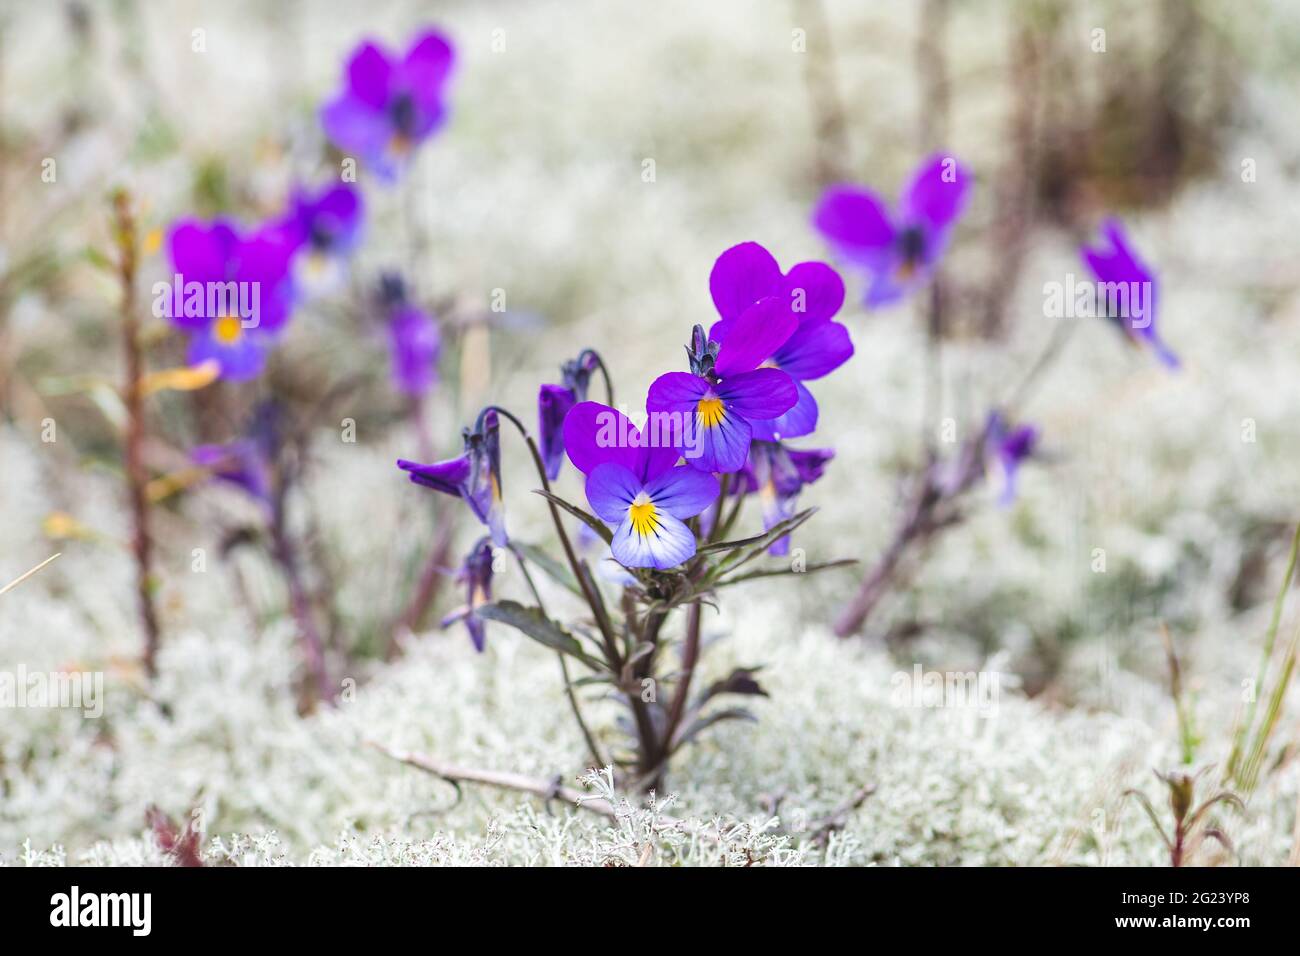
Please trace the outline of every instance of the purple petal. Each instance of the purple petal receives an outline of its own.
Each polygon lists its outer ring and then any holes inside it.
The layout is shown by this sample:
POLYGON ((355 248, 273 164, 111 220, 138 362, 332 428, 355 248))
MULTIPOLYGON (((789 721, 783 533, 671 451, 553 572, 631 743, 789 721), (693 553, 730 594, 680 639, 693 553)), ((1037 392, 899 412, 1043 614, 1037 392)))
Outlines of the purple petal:
POLYGON ((779 441, 786 438, 799 437, 810 434, 816 429, 819 413, 817 404, 812 394, 801 382, 795 381, 798 398, 793 407, 775 419, 751 421, 753 440, 768 441, 779 441))
POLYGON ((393 70, 393 66, 387 53, 377 43, 365 42, 354 51, 347 66, 348 86, 349 92, 359 101, 376 110, 383 109, 388 100, 393 70))
POLYGON ((747 419, 771 419, 780 416, 794 406, 798 399, 798 393, 794 380, 784 372, 773 368, 764 368, 727 377, 714 388, 715 393, 723 400, 728 411, 747 419))
POLYGON ((617 463, 633 473, 637 471, 639 463, 639 432, 626 416, 614 409, 596 402, 583 402, 574 406, 564 419, 563 436, 565 450, 570 460, 579 471, 588 475, 599 465, 609 462, 617 463))
POLYGON ((389 328, 392 363, 392 379, 395 389, 401 393, 415 395, 424 394, 436 382, 438 357, 440 353, 440 336, 437 324, 418 308, 408 306, 397 310, 390 320, 389 328))
POLYGON ((641 534, 635 529, 630 517, 625 517, 614 531, 611 547, 614 558, 626 567, 649 567, 659 569, 666 569, 678 566, 693 557, 696 551, 695 537, 681 520, 663 512, 658 512, 655 516, 654 528, 649 534, 641 534))
POLYGON ((423 464, 406 460, 397 460, 397 466, 409 473, 409 477, 412 482, 456 497, 462 497, 461 489, 470 476, 471 466, 467 456, 462 454, 456 458, 429 464, 423 464))
POLYGON ((259 375, 265 363, 265 338, 252 335, 238 325, 238 320, 228 319, 212 325, 206 330, 198 332, 192 337, 187 356, 188 364, 195 365, 214 359, 220 366, 220 378, 230 381, 246 381, 259 375), (222 337, 229 327, 232 337, 228 339, 222 337))
POLYGON ((773 296, 749 307, 727 326, 714 368, 717 374, 723 378, 753 370, 773 355, 798 327, 798 320, 783 297, 773 296))
POLYGON ((825 321, 805 320, 773 357, 773 364, 797 380, 814 380, 834 371, 855 353, 847 328, 840 323, 825 321))
POLYGON ((648 391, 646 405, 648 413, 663 412, 694 413, 699 401, 709 392, 709 385, 704 379, 686 372, 669 372, 658 377, 651 385, 648 391))
POLYGON ((813 227, 824 236, 830 244, 847 257, 855 259, 865 253, 890 247, 896 234, 883 204, 875 194, 854 185, 842 184, 827 188, 813 214, 813 227))
POLYGON ((800 481, 804 484, 814 483, 824 475, 826 465, 834 458, 835 453, 833 449, 786 449, 787 453, 798 474, 800 481))
POLYGON ((635 474, 624 466, 614 463, 606 463, 596 467, 587 477, 585 489, 588 501, 596 515, 607 522, 616 523, 624 519, 630 506, 643 489, 643 484, 635 474))
POLYGON ((387 116, 353 96, 346 93, 322 107, 320 117, 322 125, 329 140, 342 151, 354 154, 378 166, 377 170, 384 176, 386 167, 377 165, 382 162, 387 147, 395 132, 387 116))
POLYGON ((795 265, 784 278, 783 285, 787 302, 796 316, 802 323, 825 320, 834 316, 842 307, 845 297, 845 286, 842 278, 831 266, 822 262, 806 262, 795 265))
POLYGON ((697 411, 691 431, 691 440, 681 451, 688 465, 702 472, 733 472, 743 468, 748 457, 752 433, 750 423, 730 409, 724 406, 721 416, 714 424, 708 426, 702 425, 697 411))
POLYGON ((939 154, 931 157, 920 167, 903 194, 900 205, 900 218, 907 223, 924 223, 936 231, 943 231, 960 216, 969 197, 971 178, 968 170, 951 157, 939 154))
POLYGON ((670 469, 647 484, 645 489, 655 507, 677 518, 685 519, 699 514, 716 500, 720 492, 719 483, 713 475, 690 467, 681 466, 670 469))
POLYGON ((562 385, 544 384, 539 388, 538 403, 538 421, 539 449, 548 479, 553 481, 558 477, 564 458, 564 447, 563 429, 565 418, 575 404, 575 396, 571 389, 562 385))
POLYGON ((723 319, 735 318, 756 302, 779 291, 782 275, 777 261, 764 247, 754 242, 747 242, 729 248, 716 259, 710 275, 710 291, 716 308, 723 319))
POLYGON ((449 40, 437 30, 430 30, 420 36, 412 46, 398 70, 400 84, 413 96, 419 111, 427 117, 441 118, 444 112, 442 101, 443 87, 453 67, 454 61, 454 50, 449 40))

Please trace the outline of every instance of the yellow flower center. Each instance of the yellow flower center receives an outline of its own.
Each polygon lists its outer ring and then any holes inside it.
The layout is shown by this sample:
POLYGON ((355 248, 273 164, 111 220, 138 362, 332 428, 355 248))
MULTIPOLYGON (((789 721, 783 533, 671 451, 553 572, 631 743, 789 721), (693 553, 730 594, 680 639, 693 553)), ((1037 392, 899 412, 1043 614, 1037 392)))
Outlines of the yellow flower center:
POLYGON ((702 425, 707 428, 715 427, 723 421, 725 416, 725 407, 723 401, 716 397, 707 397, 699 400, 697 408, 699 418, 702 425))
POLYGON ((629 508, 629 517, 634 531, 641 537, 646 537, 657 532, 659 521, 654 504, 648 500, 643 500, 641 495, 629 508))
POLYGON ((229 345, 238 342, 242 335, 242 324, 240 318, 233 316, 224 316, 216 320, 213 329, 213 336, 220 344, 229 345))

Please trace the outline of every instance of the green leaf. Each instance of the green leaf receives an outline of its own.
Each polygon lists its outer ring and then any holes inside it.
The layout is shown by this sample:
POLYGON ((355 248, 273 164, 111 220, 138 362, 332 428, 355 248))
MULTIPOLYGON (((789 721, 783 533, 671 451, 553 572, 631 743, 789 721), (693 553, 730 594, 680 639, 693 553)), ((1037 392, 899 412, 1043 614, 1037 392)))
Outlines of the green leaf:
POLYGON ((573 593, 581 597, 582 592, 570 569, 536 546, 512 539, 511 544, 525 559, 544 571, 547 575, 573 593))
POLYGON ((817 512, 817 508, 809 508, 777 524, 763 534, 736 544, 735 548, 710 569, 704 579, 706 583, 711 584, 716 581, 724 574, 739 567, 762 554, 773 543, 799 527, 817 512))
POLYGON ((761 569, 740 574, 716 582, 713 587, 717 588, 750 580, 768 577, 788 575, 809 574, 824 570, 851 566, 861 563, 856 559, 841 559, 827 562, 816 562, 807 566, 800 571, 787 567, 761 569))
POLYGON ((549 501, 585 523, 600 536, 607 545, 612 542, 613 533, 603 522, 589 513, 573 505, 561 498, 542 489, 534 489, 535 492, 549 501))
POLYGON ((578 640, 545 615, 539 608, 520 604, 510 600, 503 600, 494 603, 481 606, 475 612, 482 618, 506 624, 513 627, 547 647, 576 658, 596 670, 603 668, 600 663, 586 654, 578 640))

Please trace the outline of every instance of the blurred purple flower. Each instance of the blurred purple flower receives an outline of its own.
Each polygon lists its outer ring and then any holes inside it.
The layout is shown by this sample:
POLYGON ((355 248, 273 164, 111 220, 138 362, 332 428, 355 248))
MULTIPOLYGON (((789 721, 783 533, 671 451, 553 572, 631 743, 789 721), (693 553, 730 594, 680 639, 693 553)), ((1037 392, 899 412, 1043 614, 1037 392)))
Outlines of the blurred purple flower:
POLYGON ((189 453, 192 461, 209 472, 214 479, 234 485, 268 508, 272 503, 274 463, 278 453, 279 434, 276 409, 273 404, 264 403, 258 406, 243 436, 225 444, 205 444, 193 447, 189 453))
POLYGON ((436 321, 408 299, 405 284, 400 276, 390 273, 380 277, 379 307, 386 321, 392 365, 391 376, 394 388, 400 393, 411 395, 423 395, 438 382, 438 363, 441 347, 441 335, 436 321))
POLYGON ((196 364, 211 359, 218 361, 222 378, 245 381, 261 373, 266 350, 288 320, 294 298, 290 267, 294 247, 292 236, 282 223, 271 223, 242 237, 229 222, 220 219, 207 224, 193 220, 180 220, 170 229, 168 248, 175 275, 167 290, 156 290, 155 309, 163 308, 173 324, 190 334, 189 363, 196 364))
POLYGON ((1179 360, 1159 337, 1156 326, 1157 286, 1154 275, 1130 246, 1121 223, 1112 219, 1102 224, 1103 243, 1097 247, 1084 247, 1081 252, 1084 261, 1099 284, 1096 297, 1099 307, 1106 307, 1106 314, 1125 335, 1131 345, 1148 345, 1162 363, 1173 370, 1179 367, 1179 360))
POLYGON ((293 270, 297 288, 311 295, 331 291, 340 285, 345 274, 346 261, 359 240, 364 213, 364 206, 360 192, 352 185, 344 183, 325 187, 314 195, 301 187, 295 188, 290 200, 290 206, 283 223, 295 250, 293 270))
POLYGON ((538 419, 539 447, 548 480, 556 480, 562 467, 564 456, 563 426, 566 415, 575 404, 586 400, 592 374, 599 365, 599 357, 592 350, 586 350, 575 359, 562 365, 562 384, 544 384, 540 386, 538 398, 538 419))
POLYGON ((625 567, 675 568, 696 554, 696 537, 682 520, 701 513, 719 496, 719 484, 711 474, 675 464, 679 456, 675 448, 654 446, 622 413, 594 401, 576 404, 564 421, 564 445, 571 462, 587 476, 586 495, 595 515, 615 527, 611 544, 612 557, 625 567), (608 439, 620 435, 618 442, 608 439))
POLYGON ((508 544, 501 495, 500 470, 499 422, 497 412, 489 407, 480 417, 474 430, 464 429, 464 452, 458 457, 431 464, 425 464, 399 459, 396 465, 409 473, 411 482, 464 499, 476 517, 489 529, 493 543, 503 548, 508 544))
POLYGON ((829 265, 819 262, 799 263, 783 274, 775 258, 761 244, 750 242, 731 247, 716 260, 710 278, 710 291, 721 318, 708 333, 711 340, 724 344, 745 311, 761 300, 773 296, 787 303, 798 324, 788 338, 763 360, 762 367, 781 369, 794 380, 798 395, 795 406, 776 419, 751 421, 752 439, 770 441, 807 435, 814 431, 818 420, 818 404, 803 382, 823 377, 843 364, 853 355, 853 346, 846 327, 831 320, 843 304, 845 292, 842 279, 829 265))
POLYGON ((345 73, 343 90, 321 110, 321 120, 327 136, 343 151, 355 153, 373 166, 380 178, 391 182, 408 161, 414 148, 435 132, 445 120, 448 111, 444 100, 445 86, 454 64, 454 50, 449 40, 437 30, 427 30, 419 34, 401 59, 375 42, 365 41, 352 52, 345 73))
POLYGON ((1022 425, 1014 428, 1010 427, 1001 412, 990 412, 986 433, 986 454, 999 463, 1004 475, 1004 485, 998 502, 1004 505, 1011 503, 1016 495, 1018 469, 1023 462, 1033 455, 1039 440, 1039 430, 1033 425, 1022 425))
POLYGON ((954 158, 937 153, 922 164, 901 196, 896 216, 891 217, 879 195, 853 184, 833 185, 824 193, 813 214, 813 225, 844 260, 865 270, 871 278, 864 302, 870 308, 896 301, 925 283, 943 254, 953 225, 963 212, 969 196, 971 176, 954 158))

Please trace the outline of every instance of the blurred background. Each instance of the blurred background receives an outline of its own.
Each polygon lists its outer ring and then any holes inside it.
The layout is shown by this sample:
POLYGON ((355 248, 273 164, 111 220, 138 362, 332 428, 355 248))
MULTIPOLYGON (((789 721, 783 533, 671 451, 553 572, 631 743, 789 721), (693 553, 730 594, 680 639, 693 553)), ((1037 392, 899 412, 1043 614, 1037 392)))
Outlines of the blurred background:
MULTIPOLYGON (((1246 681, 1255 678, 1300 501, 1300 254, 1296 249, 1300 8, 1285 2, 982 0, 601 3, 593 2, 0 2, 0 584, 59 551, 60 559, 0 599, 0 668, 104 670, 107 711, 97 722, 60 710, 16 710, 0 719, 0 859, 106 862, 149 860, 148 805, 182 822, 196 812, 236 862, 598 862, 621 845, 591 820, 564 827, 508 794, 464 794, 366 751, 370 739, 467 763, 573 779, 582 753, 548 655, 501 628, 477 656, 459 628, 436 627, 460 591, 448 587, 413 633, 393 634, 446 514, 393 467, 394 458, 457 453, 461 428, 489 400, 533 420, 536 388, 586 345, 605 356, 621 400, 636 409, 652 379, 678 367, 692 324, 712 322, 708 270, 727 246, 758 240, 784 265, 831 257, 809 221, 824 186, 851 180, 894 198, 922 158, 941 149, 971 168, 977 185, 942 268, 943 324, 935 330, 925 295, 869 312, 852 272, 844 311, 857 355, 816 388, 822 423, 803 445, 835 448, 828 475, 801 499, 822 509, 796 540, 810 562, 855 556, 869 566, 894 537, 908 476, 945 418, 966 436, 1053 338, 1043 287, 1084 273, 1077 252, 1107 216, 1119 217, 1159 280, 1161 333, 1184 363, 1172 374, 1101 320, 1082 320, 1020 412, 1042 429, 1041 453, 1022 470, 1018 500, 999 507, 994 483, 976 490, 962 521, 918 553, 857 638, 839 640, 829 628, 861 572, 839 571, 736 591, 710 625, 712 667, 766 663, 759 725, 730 727, 694 750, 671 780, 684 814, 765 817, 773 804, 815 817, 868 781, 878 788, 830 847, 796 849, 794 861, 872 863, 1161 863, 1160 841, 1121 791, 1134 785, 1163 800, 1150 771, 1185 761, 1161 628, 1170 634, 1196 739, 1189 765, 1223 763, 1246 681), (450 121, 393 188, 361 176, 368 223, 345 290, 299 310, 262 380, 160 395, 151 406, 145 457, 152 475, 175 473, 192 444, 231 439, 257 399, 272 390, 292 405, 310 462, 293 508, 333 659, 358 685, 353 703, 304 716, 295 702, 299 667, 283 586, 263 556, 239 543, 256 512, 232 489, 194 484, 162 496, 153 510, 162 647, 156 680, 142 674, 114 384, 121 382, 119 291, 102 261, 112 255, 110 190, 126 189, 146 236, 187 215, 256 222, 278 214, 295 182, 323 182, 338 169, 316 116, 362 37, 402 49, 417 28, 434 23, 457 44, 450 121), (443 327, 442 378, 418 423, 391 385, 373 291, 380 272, 397 269, 443 327), (1003 675, 999 715, 974 721, 891 705, 890 676, 915 665, 1003 675)), ((1232 833, 1241 862, 1282 863, 1292 854, 1298 785, 1295 708, 1280 715, 1275 762, 1232 833)), ((548 529, 525 455, 507 439, 504 483, 513 534, 545 542, 548 529)), ((142 315, 150 368, 179 365, 185 348, 164 321, 142 315)), ((141 287, 171 274, 163 252, 141 261, 141 287)), ((450 564, 479 533, 459 527, 450 564)), ((581 494, 570 468, 561 489, 581 494)))

